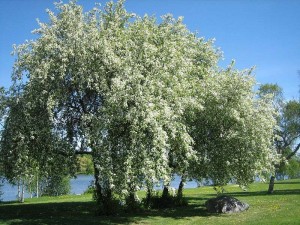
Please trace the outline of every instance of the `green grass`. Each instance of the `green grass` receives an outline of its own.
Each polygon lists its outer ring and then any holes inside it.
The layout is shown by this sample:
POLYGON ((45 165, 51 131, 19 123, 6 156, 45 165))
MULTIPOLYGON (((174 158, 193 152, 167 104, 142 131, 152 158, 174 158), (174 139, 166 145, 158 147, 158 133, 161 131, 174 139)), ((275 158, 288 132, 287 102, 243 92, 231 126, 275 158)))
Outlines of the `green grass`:
POLYGON ((0 224, 9 224, 13 225, 24 224, 50 224, 59 225, 68 224, 72 225, 81 224, 160 224, 165 225, 172 224, 222 225, 231 224, 267 225, 271 224, 278 225, 300 225, 300 179, 296 180, 288 180, 275 183, 275 193, 269 196, 266 192, 268 185, 259 183, 250 185, 248 191, 243 191, 239 187, 232 185, 226 187, 227 194, 235 197, 250 204, 249 210, 245 212, 237 214, 225 214, 221 215, 208 213, 203 205, 206 200, 215 196, 216 194, 212 187, 204 187, 192 189, 186 189, 184 193, 189 202, 189 206, 172 209, 160 210, 150 210, 133 214, 122 214, 113 217, 95 216, 95 204, 91 199, 91 195, 51 197, 44 197, 37 199, 28 199, 22 204, 14 202, 4 203, 0 203, 0 224))

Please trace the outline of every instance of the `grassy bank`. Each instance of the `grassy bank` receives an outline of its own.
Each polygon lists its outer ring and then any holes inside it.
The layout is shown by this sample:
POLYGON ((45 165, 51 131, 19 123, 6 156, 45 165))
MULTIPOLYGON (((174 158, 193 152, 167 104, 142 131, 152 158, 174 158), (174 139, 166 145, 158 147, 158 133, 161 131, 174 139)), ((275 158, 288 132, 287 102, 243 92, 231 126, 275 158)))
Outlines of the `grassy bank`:
POLYGON ((0 224, 10 224, 14 225, 21 224, 52 224, 56 225, 66 224, 79 225, 88 224, 161 224, 165 225, 172 224, 199 224, 216 225, 237 224, 264 225, 272 224, 277 225, 284 224, 288 225, 292 224, 296 225, 300 224, 300 179, 277 182, 275 185, 275 193, 269 196, 266 192, 268 184, 252 184, 247 191, 243 191, 239 187, 232 185, 226 187, 227 194, 234 196, 241 200, 250 204, 249 210, 239 214, 223 215, 211 214, 207 213, 203 205, 206 200, 216 195, 216 192, 210 187, 203 187, 192 189, 186 189, 184 192, 185 197, 189 200, 189 205, 186 207, 162 210, 151 210, 142 212, 135 214, 122 214, 116 217, 105 217, 95 216, 95 204, 91 199, 91 195, 51 197, 45 197, 37 199, 27 199, 23 204, 11 202, 7 203, 0 203, 0 224))

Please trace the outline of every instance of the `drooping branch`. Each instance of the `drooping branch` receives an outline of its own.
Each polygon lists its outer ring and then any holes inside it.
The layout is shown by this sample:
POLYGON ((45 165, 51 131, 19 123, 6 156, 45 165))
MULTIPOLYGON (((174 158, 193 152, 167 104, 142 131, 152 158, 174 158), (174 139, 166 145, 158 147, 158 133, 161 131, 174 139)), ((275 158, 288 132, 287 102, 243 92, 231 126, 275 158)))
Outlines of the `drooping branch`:
POLYGON ((84 154, 88 155, 92 155, 92 152, 90 151, 76 151, 72 154, 66 152, 60 151, 56 151, 57 154, 64 156, 69 157, 73 155, 84 155, 84 154))

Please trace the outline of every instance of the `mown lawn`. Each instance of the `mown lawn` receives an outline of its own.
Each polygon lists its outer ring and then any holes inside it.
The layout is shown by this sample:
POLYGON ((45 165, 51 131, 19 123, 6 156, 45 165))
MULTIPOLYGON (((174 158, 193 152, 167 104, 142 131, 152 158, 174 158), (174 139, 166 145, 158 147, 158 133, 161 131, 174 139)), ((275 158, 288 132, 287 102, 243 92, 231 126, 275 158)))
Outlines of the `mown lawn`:
POLYGON ((232 214, 220 215, 207 213, 204 206, 204 202, 208 199, 215 196, 216 192, 210 187, 204 187, 192 189, 186 189, 184 193, 189 202, 189 206, 172 209, 160 210, 150 210, 141 212, 134 214, 127 214, 123 213, 115 217, 95 216, 95 204, 91 199, 91 195, 52 197, 45 197, 37 199, 26 199, 26 202, 22 204, 13 202, 0 204, 0 224, 10 224, 14 225, 23 224, 50 224, 59 225, 68 224, 72 225, 95 224, 160 224, 165 225, 172 224, 195 224, 220 225, 233 224, 266 225, 270 224, 281 225, 300 225, 300 179, 277 182, 275 185, 275 193, 269 196, 266 192, 268 185, 259 183, 253 184, 249 187, 248 191, 243 191, 239 187, 232 185, 226 187, 227 194, 236 197, 241 200, 250 204, 249 210, 239 214, 232 214))

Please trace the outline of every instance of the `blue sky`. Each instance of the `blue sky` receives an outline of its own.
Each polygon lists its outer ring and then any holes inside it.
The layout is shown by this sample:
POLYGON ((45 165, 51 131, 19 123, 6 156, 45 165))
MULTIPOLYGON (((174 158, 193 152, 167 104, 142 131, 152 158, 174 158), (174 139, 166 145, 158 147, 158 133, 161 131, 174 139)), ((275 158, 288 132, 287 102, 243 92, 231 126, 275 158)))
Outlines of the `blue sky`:
MULTIPOLYGON (((126 9, 139 15, 145 14, 159 16, 170 13, 176 17, 183 16, 184 22, 191 31, 197 31, 199 37, 212 38, 216 39, 215 45, 224 52, 224 59, 219 65, 224 66, 228 64, 235 58, 237 68, 242 69, 256 66, 255 77, 259 83, 276 83, 282 87, 286 98, 290 99, 299 97, 300 78, 297 72, 300 68, 300 0, 294 0, 200 0, 126 0, 126 9)), ((32 29, 38 28, 36 17, 44 23, 49 19, 44 9, 48 8, 53 9, 53 0, 0 0, 0 27, 1 31, 0 38, 0 86, 9 87, 11 83, 10 78, 14 59, 10 54, 13 44, 21 44, 27 39, 34 39, 38 37, 31 34, 32 29)), ((103 5, 107 2, 102 0, 79 0, 78 3, 83 5, 86 10, 91 9, 97 1, 103 5)))

